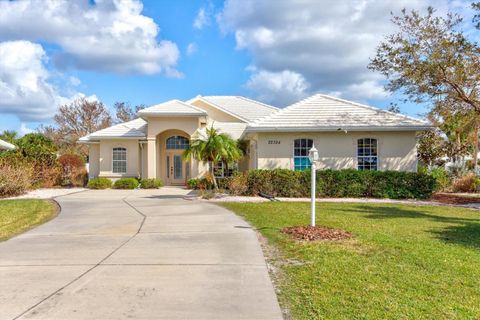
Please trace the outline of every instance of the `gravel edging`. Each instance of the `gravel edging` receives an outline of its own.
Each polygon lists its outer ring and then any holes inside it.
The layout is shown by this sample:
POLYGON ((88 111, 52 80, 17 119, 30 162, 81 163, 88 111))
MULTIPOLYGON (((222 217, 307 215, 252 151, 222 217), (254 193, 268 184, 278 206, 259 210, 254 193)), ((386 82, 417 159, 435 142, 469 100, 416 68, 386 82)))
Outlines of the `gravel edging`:
POLYGON ((23 195, 1 199, 1 200, 24 199, 51 199, 62 196, 83 191, 89 190, 85 188, 43 188, 41 189, 32 190, 23 195))

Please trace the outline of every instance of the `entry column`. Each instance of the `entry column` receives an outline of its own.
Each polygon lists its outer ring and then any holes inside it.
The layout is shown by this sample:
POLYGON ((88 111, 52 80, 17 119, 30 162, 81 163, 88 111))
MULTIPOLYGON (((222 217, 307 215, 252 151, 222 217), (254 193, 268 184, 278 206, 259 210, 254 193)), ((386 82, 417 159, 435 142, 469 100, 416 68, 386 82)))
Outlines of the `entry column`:
POLYGON ((147 141, 147 177, 150 178, 156 178, 156 138, 148 138, 147 141))

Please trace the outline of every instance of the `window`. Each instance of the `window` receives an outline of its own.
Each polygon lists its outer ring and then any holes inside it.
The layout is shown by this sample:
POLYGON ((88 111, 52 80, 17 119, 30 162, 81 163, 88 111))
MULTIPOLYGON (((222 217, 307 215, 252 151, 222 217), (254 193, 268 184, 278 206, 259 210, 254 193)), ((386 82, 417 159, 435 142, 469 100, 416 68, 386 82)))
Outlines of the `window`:
POLYGON ((173 137, 169 137, 166 141, 166 149, 187 149, 187 148, 189 145, 189 141, 187 138, 180 136, 171 136, 173 137))
POLYGON ((118 148, 113 148, 112 163, 112 169, 113 173, 126 173, 127 169, 127 163, 126 152, 127 152, 126 148, 116 147, 118 148))
POLYGON ((358 170, 377 170, 378 168, 377 142, 377 139, 369 138, 363 138, 357 140, 357 150, 358 170))
POLYGON ((309 152, 313 145, 313 140, 311 139, 307 139, 303 138, 301 139, 295 139, 294 142, 294 170, 303 170, 307 169, 311 167, 311 165, 310 161, 308 157, 309 152))
POLYGON ((227 167, 226 165, 223 161, 219 161, 214 164, 214 176, 217 178, 222 178, 232 176, 234 173, 238 171, 238 163, 230 163, 227 167))

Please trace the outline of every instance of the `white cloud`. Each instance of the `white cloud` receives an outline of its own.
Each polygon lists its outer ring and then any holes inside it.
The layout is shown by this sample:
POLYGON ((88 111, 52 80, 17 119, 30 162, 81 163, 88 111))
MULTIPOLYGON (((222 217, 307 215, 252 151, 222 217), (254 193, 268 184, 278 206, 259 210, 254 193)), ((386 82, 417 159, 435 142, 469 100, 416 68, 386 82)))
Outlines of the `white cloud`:
MULTIPOLYGON (((258 96, 273 99, 275 90, 280 98, 288 100, 288 92, 293 97, 317 92, 334 93, 343 97, 360 100, 365 99, 380 99, 386 97, 379 75, 368 70, 369 57, 373 57, 376 48, 384 36, 394 31, 394 27, 390 20, 390 12, 399 13, 403 8, 424 10, 428 5, 433 5, 442 13, 446 12, 449 5, 447 0, 436 1, 396 0, 359 0, 345 1, 329 0, 277 1, 273 4, 267 1, 245 0, 227 0, 222 11, 217 17, 217 21, 223 33, 231 33, 235 36, 237 49, 246 50, 252 55, 252 65, 261 71, 253 74, 247 84, 258 96), (284 86, 290 88, 285 91, 284 86)), ((283 106, 288 103, 278 103, 283 106)))
POLYGON ((258 99, 268 102, 276 106, 285 106, 295 102, 303 98, 307 95, 307 91, 310 85, 301 74, 288 70, 284 70, 280 72, 271 72, 263 70, 255 70, 245 86, 257 94, 258 99))
POLYGON ((120 73, 132 73, 155 74, 163 71, 171 75, 178 74, 173 71, 179 57, 179 51, 175 43, 165 40, 158 41, 159 27, 152 18, 142 15, 143 4, 138 0, 99 0, 92 4, 88 1, 51 0, 47 1, 23 0, 25 1, 0 1, 0 39, 40 41, 44 41, 58 45, 63 51, 55 60, 56 64, 61 67, 74 66, 81 69, 113 72, 120 73))
POLYGON ((74 76, 70 76, 69 78, 69 82, 74 86, 79 86, 81 84, 81 80, 74 76))
POLYGON ((187 55, 191 56, 192 55, 197 52, 198 48, 197 44, 193 42, 191 43, 189 43, 186 50, 187 55))
POLYGON ((206 8, 200 8, 199 11, 198 11, 193 23, 193 27, 200 30, 209 25, 210 23, 210 18, 209 13, 208 13, 206 8))
POLYGON ((66 98, 61 96, 56 87, 49 83, 49 73, 45 67, 46 57, 45 52, 41 46, 28 41, 0 42, 0 113, 15 114, 23 121, 36 121, 51 118, 59 104, 66 102, 66 98))
POLYGON ((19 135, 22 136, 23 136, 30 133, 35 132, 35 130, 30 128, 28 128, 26 124, 22 122, 19 129, 19 135))

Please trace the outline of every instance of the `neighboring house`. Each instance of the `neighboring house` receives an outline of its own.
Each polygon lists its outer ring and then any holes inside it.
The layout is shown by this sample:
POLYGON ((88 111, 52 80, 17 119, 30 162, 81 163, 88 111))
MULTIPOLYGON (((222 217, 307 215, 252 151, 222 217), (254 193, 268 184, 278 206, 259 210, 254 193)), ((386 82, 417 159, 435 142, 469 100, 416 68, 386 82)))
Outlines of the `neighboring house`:
POLYGON ((16 149, 15 145, 12 144, 0 139, 0 151, 8 150, 12 150, 16 149))
MULTIPOLYGON (((362 170, 390 170, 415 171, 417 166, 416 147, 416 132, 431 129, 429 124, 420 120, 329 96, 317 94, 283 109, 279 109, 247 98, 236 96, 198 96, 186 102, 173 100, 138 111, 138 119, 101 130, 81 138, 79 142, 89 144, 90 177, 101 177, 116 178, 128 176, 150 178, 161 178, 167 185, 184 184, 187 179, 202 176, 206 171, 206 165, 195 161, 184 161, 181 155, 193 136, 212 126, 236 139, 244 139, 247 150, 244 159, 238 163, 238 170, 283 168, 302 170, 309 167, 308 152, 314 143, 320 154, 319 167, 337 169, 355 168, 362 170)), ((221 176, 222 164, 216 164, 218 171, 221 176)))

